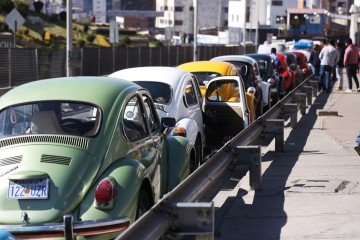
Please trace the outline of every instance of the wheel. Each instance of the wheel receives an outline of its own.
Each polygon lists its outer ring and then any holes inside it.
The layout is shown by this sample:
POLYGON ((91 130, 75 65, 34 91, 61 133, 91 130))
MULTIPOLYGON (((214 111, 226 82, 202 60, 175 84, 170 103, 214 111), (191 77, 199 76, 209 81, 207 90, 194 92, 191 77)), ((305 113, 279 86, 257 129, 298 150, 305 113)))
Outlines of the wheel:
POLYGON ((152 204, 152 202, 150 198, 148 193, 143 189, 141 189, 139 195, 137 207, 136 214, 136 219, 140 218, 141 216, 151 208, 152 204))
POLYGON ((203 159, 203 145, 200 137, 198 136, 196 140, 196 147, 195 145, 196 149, 196 156, 198 164, 199 165, 203 164, 204 160, 203 159))
POLYGON ((264 112, 264 107, 262 99, 262 96, 259 96, 259 99, 255 99, 256 107, 256 114, 255 119, 259 118, 264 112))

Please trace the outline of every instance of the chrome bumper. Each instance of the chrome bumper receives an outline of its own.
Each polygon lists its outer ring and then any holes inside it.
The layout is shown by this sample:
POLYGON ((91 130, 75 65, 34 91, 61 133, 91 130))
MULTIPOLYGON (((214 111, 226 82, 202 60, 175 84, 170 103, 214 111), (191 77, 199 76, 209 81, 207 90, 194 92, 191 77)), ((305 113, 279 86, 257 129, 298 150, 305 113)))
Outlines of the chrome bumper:
POLYGON ((73 218, 72 215, 64 215, 62 223, 50 224, 26 225, 0 225, 0 230, 6 231, 10 233, 17 239, 40 238, 48 238, 63 237, 67 240, 71 240, 76 239, 76 236, 81 236, 94 235, 117 232, 122 231, 128 228, 131 220, 127 217, 118 218, 107 220, 93 220, 78 222, 73 222, 73 218))
POLYGON ((270 93, 277 93, 278 92, 277 88, 273 87, 275 88, 270 88, 270 93))

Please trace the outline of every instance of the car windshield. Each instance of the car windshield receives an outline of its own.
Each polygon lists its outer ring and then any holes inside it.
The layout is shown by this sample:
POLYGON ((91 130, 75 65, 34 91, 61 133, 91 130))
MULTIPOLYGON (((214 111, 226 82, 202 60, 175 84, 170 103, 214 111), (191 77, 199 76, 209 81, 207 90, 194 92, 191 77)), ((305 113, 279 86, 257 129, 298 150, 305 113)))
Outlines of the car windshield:
POLYGON ((166 104, 166 105, 170 104, 170 103, 172 99, 172 93, 170 85, 163 83, 158 82, 142 81, 134 81, 135 83, 148 90, 150 93, 155 103, 162 104, 166 104))
POLYGON ((261 59, 257 60, 258 65, 261 77, 264 77, 267 73, 268 69, 267 68, 267 62, 264 60, 259 60, 261 59))
POLYGON ((212 79, 216 77, 221 76, 221 74, 214 72, 192 72, 196 77, 200 86, 207 86, 208 82, 212 79))
POLYGON ((0 138, 26 134, 63 134, 81 136, 94 136, 99 128, 100 124, 100 111, 97 107, 87 104, 79 102, 47 101, 48 102, 43 101, 41 102, 30 103, 7 107, 0 112, 0 138))
POLYGON ((231 63, 236 66, 236 67, 239 71, 242 76, 245 77, 246 77, 249 72, 248 69, 248 65, 246 63, 238 61, 229 61, 227 62, 231 63))

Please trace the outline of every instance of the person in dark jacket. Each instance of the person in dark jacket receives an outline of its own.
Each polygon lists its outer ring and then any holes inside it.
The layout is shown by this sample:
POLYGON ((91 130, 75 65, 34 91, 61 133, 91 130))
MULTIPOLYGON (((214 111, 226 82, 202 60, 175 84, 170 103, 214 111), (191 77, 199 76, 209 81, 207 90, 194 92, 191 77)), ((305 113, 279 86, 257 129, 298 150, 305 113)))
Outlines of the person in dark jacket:
POLYGON ((317 76, 319 76, 320 68, 320 61, 319 56, 320 52, 320 48, 318 44, 315 44, 313 50, 310 55, 308 63, 310 63, 311 64, 313 73, 317 76))
POLYGON ((337 90, 339 91, 343 90, 343 78, 344 60, 345 48, 343 44, 342 43, 338 41, 336 45, 337 50, 338 48, 339 54, 339 60, 337 64, 336 65, 335 73, 336 75, 336 80, 338 81, 338 85, 337 90))

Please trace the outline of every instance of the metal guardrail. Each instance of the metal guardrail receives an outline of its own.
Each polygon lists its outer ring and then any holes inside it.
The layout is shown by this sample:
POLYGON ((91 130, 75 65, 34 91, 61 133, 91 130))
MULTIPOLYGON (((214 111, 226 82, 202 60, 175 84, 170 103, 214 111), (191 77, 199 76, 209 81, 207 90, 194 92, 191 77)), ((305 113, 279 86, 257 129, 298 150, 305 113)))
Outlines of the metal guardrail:
POLYGON ((200 202, 208 195, 225 181, 229 179, 234 173, 236 165, 249 165, 250 187, 255 190, 261 190, 262 186, 261 171, 261 150, 260 146, 247 146, 254 142, 260 135, 264 135, 275 137, 275 151, 283 151, 284 137, 284 118, 290 118, 290 124, 292 128, 296 124, 298 111, 302 114, 306 114, 306 106, 312 104, 312 97, 317 96, 317 81, 313 81, 311 76, 289 93, 262 116, 228 142, 212 156, 192 174, 173 190, 166 195, 145 214, 120 235, 115 240, 128 239, 158 239, 166 234, 179 236, 184 235, 195 235, 200 236, 204 239, 214 239, 214 208, 212 203, 200 202))

